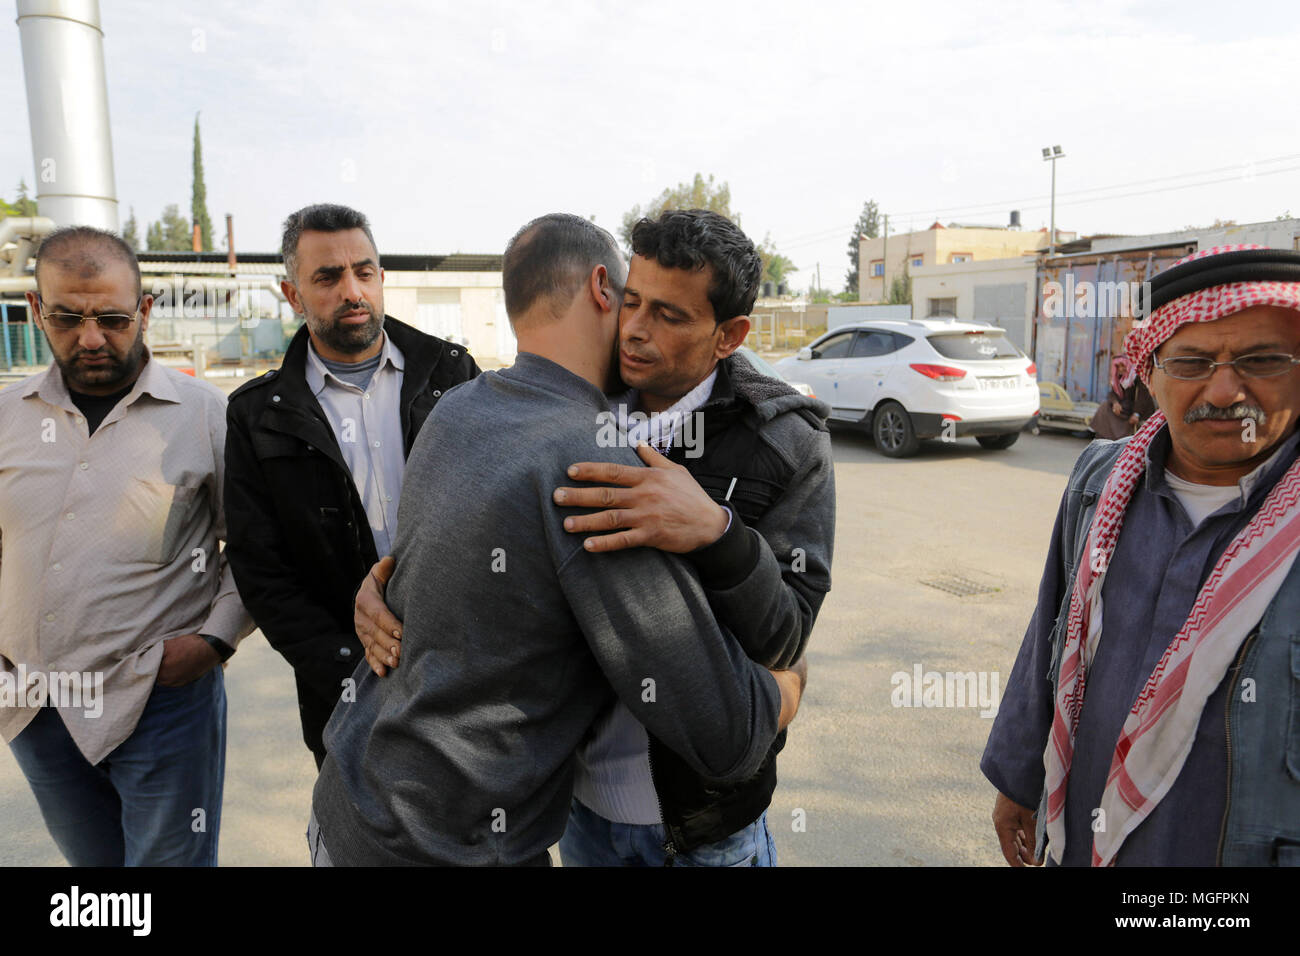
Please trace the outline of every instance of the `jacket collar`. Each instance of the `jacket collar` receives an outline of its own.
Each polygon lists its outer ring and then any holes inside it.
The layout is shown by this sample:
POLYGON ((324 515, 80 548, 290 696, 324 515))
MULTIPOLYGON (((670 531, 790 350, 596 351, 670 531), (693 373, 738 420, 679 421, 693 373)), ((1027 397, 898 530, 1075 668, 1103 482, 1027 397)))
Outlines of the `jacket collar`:
POLYGON ((594 385, 565 367, 538 354, 520 351, 513 365, 496 373, 507 379, 521 381, 585 404, 591 404, 600 411, 609 412, 609 398, 594 385))
MULTIPOLYGON (((343 465, 336 438, 307 382, 306 372, 309 332, 305 324, 297 330, 287 349, 278 374, 278 381, 271 383, 273 393, 263 412, 263 423, 270 428, 291 434, 299 434, 343 465)), ((432 372, 449 346, 444 341, 427 335, 385 314, 383 332, 401 352, 405 366, 399 402, 404 442, 408 453, 413 440, 410 411, 415 396, 427 387, 432 372)))
MULTIPOLYGON (((336 383, 341 381, 330 368, 326 366, 325 361, 314 348, 313 343, 308 339, 304 369, 305 380, 309 390, 313 396, 318 398, 326 386, 327 379, 333 379, 336 383)), ((389 365, 399 373, 405 371, 405 357, 390 335, 384 332, 384 340, 378 358, 378 364, 375 370, 376 375, 389 365)))

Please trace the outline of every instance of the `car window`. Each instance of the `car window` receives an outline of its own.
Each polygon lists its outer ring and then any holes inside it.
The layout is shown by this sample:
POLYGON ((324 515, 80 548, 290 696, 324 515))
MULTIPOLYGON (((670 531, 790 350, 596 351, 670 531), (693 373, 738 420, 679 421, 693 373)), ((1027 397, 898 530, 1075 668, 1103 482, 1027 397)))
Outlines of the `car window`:
POLYGON ((992 360, 1021 357, 1021 352, 998 330, 988 332, 969 332, 943 333, 929 336, 928 341, 942 356, 952 359, 970 361, 992 360))
POLYGON ((899 347, 891 333, 880 331, 867 331, 859 333, 852 347, 850 357, 874 357, 888 354, 894 351, 899 347))
POLYGON ((854 336, 854 332, 848 332, 830 337, 813 348, 813 359, 830 359, 843 358, 848 357, 854 336))

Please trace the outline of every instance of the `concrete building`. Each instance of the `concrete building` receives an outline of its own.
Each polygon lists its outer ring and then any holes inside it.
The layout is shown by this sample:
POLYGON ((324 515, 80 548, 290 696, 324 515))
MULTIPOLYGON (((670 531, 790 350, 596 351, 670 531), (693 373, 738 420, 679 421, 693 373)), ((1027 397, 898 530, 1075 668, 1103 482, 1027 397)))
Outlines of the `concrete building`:
POLYGON ((910 272, 912 284, 912 315, 916 318, 951 318, 965 321, 982 320, 1001 327, 1007 331, 1007 337, 1023 351, 1029 352, 1031 345, 1037 282, 1038 256, 1026 255, 919 267, 910 272))
MULTIPOLYGON (((238 254, 233 276, 224 253, 170 253, 142 252, 141 265, 145 286, 156 298, 152 335, 183 344, 204 344, 211 358, 231 363, 250 357, 267 357, 279 353, 299 323, 278 288, 285 272, 278 253, 238 254)), ((439 255, 397 254, 380 256, 384 272, 384 302, 387 313, 421 330, 465 345, 477 359, 494 364, 512 364, 517 348, 504 311, 500 255, 439 255)))
MULTIPOLYGON (((1018 228, 1018 216, 1013 215, 1013 225, 1007 227, 951 225, 946 227, 937 222, 924 231, 901 233, 873 239, 861 238, 859 248, 860 278, 859 301, 866 303, 888 301, 890 284, 905 271, 913 278, 921 269, 1033 254, 1048 247, 1048 231, 1025 231, 1018 228)), ((1074 235, 1058 231, 1058 243, 1061 237, 1074 235)))

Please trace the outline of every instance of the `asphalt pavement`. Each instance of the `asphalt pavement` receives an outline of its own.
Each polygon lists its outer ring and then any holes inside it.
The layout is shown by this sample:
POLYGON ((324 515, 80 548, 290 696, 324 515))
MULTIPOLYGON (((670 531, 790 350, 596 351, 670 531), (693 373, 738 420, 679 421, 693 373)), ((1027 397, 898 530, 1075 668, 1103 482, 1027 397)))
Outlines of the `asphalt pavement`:
MULTIPOLYGON (((977 701, 944 700, 975 706, 900 707, 917 671, 983 675, 986 692, 1002 692, 1032 608, 1054 517, 1072 463, 1086 444, 1075 436, 1026 434, 1008 451, 987 451, 971 439, 926 443, 916 459, 890 460, 877 453, 866 435, 838 430, 833 437, 838 505, 833 584, 809 644, 809 685, 779 764, 779 784, 769 816, 782 865, 994 865, 1002 863, 989 820, 994 793, 977 768, 990 723, 977 701)), ((257 632, 246 640, 226 670, 230 726, 219 858, 222 865, 307 865, 305 831, 315 766, 301 739, 291 669, 257 632)), ((44 829, 37 806, 7 747, 0 747, 0 819, 5 823, 0 865, 61 865, 61 857, 44 829)))

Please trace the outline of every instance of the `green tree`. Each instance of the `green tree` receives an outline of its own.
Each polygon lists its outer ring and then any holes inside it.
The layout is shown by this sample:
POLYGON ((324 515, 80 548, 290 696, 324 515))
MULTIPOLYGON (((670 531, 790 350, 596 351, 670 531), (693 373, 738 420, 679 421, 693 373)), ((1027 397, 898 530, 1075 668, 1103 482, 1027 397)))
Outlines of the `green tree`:
POLYGON ((890 285, 888 304, 912 304, 912 285, 907 262, 905 258, 902 274, 894 277, 890 285))
POLYGON ((140 248, 140 244, 138 230, 138 224, 132 207, 130 211, 130 215, 123 228, 122 233, 122 238, 133 250, 138 252, 140 248))
POLYGON ((780 285, 787 281, 789 274, 798 271, 792 260, 778 252, 773 245, 769 234, 757 248, 758 252, 763 264, 762 281, 769 281, 773 283, 774 289, 779 289, 780 285))
POLYGON ((180 216, 178 204, 169 204, 164 209, 160 220, 151 224, 146 231, 146 244, 148 251, 188 251, 192 249, 192 232, 189 221, 180 216))
POLYGON ((30 198, 25 179, 20 179, 17 190, 17 197, 13 203, 9 203, 0 198, 0 218, 12 216, 17 217, 30 217, 38 215, 36 200, 30 198))
POLYGON ((198 114, 196 113, 194 128, 193 159, 193 178, 191 220, 200 227, 202 251, 208 252, 213 250, 212 225, 206 205, 206 195, 198 114))
POLYGON ((725 182, 715 185, 713 175, 709 174, 707 181, 700 173, 696 173, 691 184, 681 183, 674 187, 667 188, 643 207, 639 205, 635 206, 624 215, 619 235, 627 248, 631 249, 631 233, 636 222, 643 217, 655 218, 666 209, 705 209, 719 213, 739 225, 741 217, 730 210, 730 186, 725 182))
POLYGON ((851 267, 846 276, 845 292, 860 293, 860 241, 860 237, 875 238, 879 237, 879 212, 875 200, 868 200, 864 205, 849 241, 849 256, 851 267))

